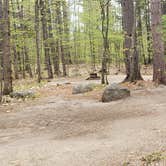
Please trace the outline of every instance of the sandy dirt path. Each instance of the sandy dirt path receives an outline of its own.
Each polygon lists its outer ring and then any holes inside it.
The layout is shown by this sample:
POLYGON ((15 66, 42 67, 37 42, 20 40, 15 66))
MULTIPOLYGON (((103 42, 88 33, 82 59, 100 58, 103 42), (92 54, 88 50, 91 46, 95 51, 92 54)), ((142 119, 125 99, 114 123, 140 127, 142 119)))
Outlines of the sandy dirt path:
MULTIPOLYGON (((56 95, 48 97, 42 98, 36 101, 23 104, 19 107, 15 106, 14 111, 10 113, 0 113, 0 166, 116 166, 123 165, 123 163, 129 161, 131 165, 141 165, 140 158, 145 155, 160 151, 166 150, 166 87, 159 87, 155 89, 148 89, 133 91, 132 96, 124 100, 104 104, 95 99, 89 99, 77 97, 66 98, 60 95, 56 95)), ((115 83, 119 80, 114 78, 115 83)), ((71 84, 75 84, 79 82, 74 82, 71 84)))

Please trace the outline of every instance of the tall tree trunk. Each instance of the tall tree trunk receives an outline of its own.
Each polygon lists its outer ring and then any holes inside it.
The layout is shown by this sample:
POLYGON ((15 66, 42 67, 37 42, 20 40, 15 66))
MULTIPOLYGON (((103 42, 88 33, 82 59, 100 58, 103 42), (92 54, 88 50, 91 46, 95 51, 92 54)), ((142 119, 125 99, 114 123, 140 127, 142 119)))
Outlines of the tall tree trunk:
POLYGON ((50 55, 50 51, 48 41, 49 37, 48 30, 48 24, 47 20, 48 22, 47 9, 46 0, 40 0, 41 13, 42 17, 41 19, 42 21, 43 38, 44 46, 45 57, 45 61, 48 73, 48 77, 49 79, 53 78, 53 73, 52 68, 50 55))
POLYGON ((50 49, 51 55, 53 62, 54 69, 54 73, 58 76, 60 75, 59 60, 59 55, 57 50, 56 49, 56 44, 57 44, 54 38, 53 32, 52 21, 51 4, 48 2, 47 2, 49 6, 47 10, 48 18, 48 28, 49 38, 51 42, 49 43, 50 45, 50 49))
POLYGON ((62 20, 62 16, 61 5, 61 1, 57 1, 56 4, 56 9, 57 21, 58 27, 59 39, 58 37, 59 41, 59 46, 61 54, 61 60, 62 64, 63 76, 66 76, 67 75, 66 68, 66 61, 63 43, 62 38, 63 38, 62 34, 63 36, 63 27, 62 22, 63 24, 62 20))
POLYGON ((162 3, 162 14, 165 15, 166 15, 166 0, 163 0, 162 3))
POLYGON ((89 41, 90 47, 90 51, 91 65, 92 69, 91 69, 92 71, 90 72, 94 73, 96 69, 96 62, 95 49, 94 42, 94 38, 93 34, 94 34, 93 22, 91 18, 91 16, 92 12, 91 14, 92 6, 92 1, 90 0, 89 2, 88 15, 89 19, 88 20, 88 26, 87 24, 88 31, 89 41))
POLYGON ((109 51, 109 42, 108 38, 109 32, 109 8, 110 0, 107 0, 106 2, 102 0, 100 0, 101 15, 102 21, 102 29, 103 45, 103 49, 102 64, 101 79, 101 83, 104 84, 108 84, 107 76, 108 68, 107 66, 108 64, 109 51))
POLYGON ((69 42, 70 44, 70 33, 69 22, 68 13, 69 15, 68 8, 68 4, 66 3, 69 3, 65 1, 67 0, 63 0, 62 3, 63 13, 63 17, 64 31, 64 35, 65 47, 64 45, 65 49, 64 47, 65 51, 66 63, 68 64, 72 64, 71 56, 70 51, 69 47, 70 48, 69 42))
POLYGON ((30 60, 27 46, 25 45, 27 44, 24 44, 24 48, 25 60, 25 69, 28 73, 31 79, 32 77, 33 79, 33 75, 30 63, 30 60))
POLYGON ((37 72, 38 78, 37 76, 38 80, 38 83, 40 83, 42 78, 41 75, 41 67, 40 63, 41 64, 40 49, 40 23, 39 19, 40 13, 40 4, 39 0, 36 0, 35 3, 35 24, 36 40, 36 46, 37 62, 37 72))
POLYGON ((137 33, 138 47, 140 55, 141 57, 142 55, 144 64, 145 65, 147 64, 147 62, 144 49, 143 36, 143 32, 142 17, 141 7, 142 8, 141 2, 142 1, 138 0, 136 2, 136 6, 137 20, 138 18, 137 23, 137 33))
MULTIPOLYGON (((13 62, 14 68, 14 73, 15 79, 19 79, 18 64, 19 66, 18 62, 17 47, 15 43, 13 41, 12 46, 13 44, 12 48, 14 56, 13 62)), ((14 32, 13 36, 13 40, 17 40, 17 37, 16 32, 17 34, 16 30, 17 28, 15 19, 17 18, 14 6, 14 4, 13 0, 11 0, 12 12, 12 16, 14 19, 13 24, 14 32)))
POLYGON ((152 51, 153 53, 152 46, 152 37, 151 28, 150 13, 150 4, 149 0, 145 0, 146 9, 145 10, 145 23, 147 34, 147 50, 148 58, 147 62, 148 64, 152 64, 152 60, 153 56, 152 53, 153 55, 152 51))
MULTIPOLYGON (((166 0, 163 0, 162 3, 162 15, 164 18, 163 19, 165 20, 166 18, 166 0)), ((164 53, 166 56, 166 40, 164 37, 164 53)), ((163 25, 164 32, 166 32, 166 25, 163 25)), ((165 21, 164 22, 163 20, 163 24, 165 24, 165 21)), ((163 36, 166 37, 166 34, 163 36)))
POLYGON ((3 73, 2 66, 3 68, 2 63, 2 42, 3 44, 2 39, 3 25, 2 21, 3 19, 3 11, 2 4, 2 0, 0 0, 0 101, 1 103, 3 92, 3 73))
POLYGON ((123 24, 123 30, 125 34, 124 47, 125 60, 126 72, 126 77, 124 81, 134 81, 142 79, 140 72, 139 61, 139 54, 137 48, 137 44, 136 25, 136 17, 134 8, 134 4, 133 0, 122 0, 122 6, 123 24))
POLYGON ((122 0, 122 14, 123 18, 122 22, 123 24, 124 38, 125 36, 124 43, 124 49, 125 59, 126 75, 125 81, 128 81, 130 78, 130 60, 132 45, 132 37, 134 18, 134 10, 133 3, 130 3, 130 0, 122 0))
POLYGON ((13 45, 13 49, 12 47, 13 50, 14 58, 13 62, 14 60, 14 65, 13 63, 14 67, 14 73, 15 79, 19 79, 18 66, 19 65, 18 62, 17 50, 15 49, 17 49, 15 45, 13 45))
POLYGON ((2 0, 0 0, 0 68, 2 68, 2 55, 3 41, 3 11, 2 0))
POLYGON ((161 7, 161 1, 159 0, 151 0, 151 9, 152 27, 152 34, 153 40, 154 56, 154 60, 153 64, 154 70, 153 75, 153 79, 156 83, 160 84, 166 84, 166 64, 164 54, 164 44, 162 40, 162 27, 161 18, 162 14, 161 7))
POLYGON ((3 94, 7 95, 11 93, 9 92, 12 92, 12 76, 11 61, 10 44, 10 28, 9 11, 9 2, 8 0, 4 0, 3 3, 3 20, 4 18, 3 27, 3 42, 2 46, 3 46, 2 50, 3 56, 3 69, 4 85, 3 94))

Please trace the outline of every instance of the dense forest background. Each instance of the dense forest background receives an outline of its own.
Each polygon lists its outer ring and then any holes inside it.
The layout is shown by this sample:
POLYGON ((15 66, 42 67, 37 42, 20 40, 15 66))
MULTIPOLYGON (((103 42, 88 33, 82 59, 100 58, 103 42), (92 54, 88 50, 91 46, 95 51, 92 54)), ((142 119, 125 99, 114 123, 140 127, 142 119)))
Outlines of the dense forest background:
POLYGON ((88 64, 91 68, 90 73, 96 73, 100 65, 101 79, 103 83, 108 83, 107 79, 107 75, 110 65, 116 66, 118 70, 125 67, 127 76, 125 81, 133 81, 141 79, 140 65, 150 65, 154 64, 154 69, 153 80, 159 83, 166 83, 165 74, 165 63, 164 61, 166 37, 166 1, 154 0, 118 0, 114 1, 106 0, 55 0, 0 0, 0 49, 1 71, 0 81, 1 83, 1 94, 9 94, 12 90, 12 80, 18 79, 35 78, 40 82, 44 78, 50 79, 61 76, 70 76, 69 69, 71 65, 75 65, 77 71, 78 64, 88 64))

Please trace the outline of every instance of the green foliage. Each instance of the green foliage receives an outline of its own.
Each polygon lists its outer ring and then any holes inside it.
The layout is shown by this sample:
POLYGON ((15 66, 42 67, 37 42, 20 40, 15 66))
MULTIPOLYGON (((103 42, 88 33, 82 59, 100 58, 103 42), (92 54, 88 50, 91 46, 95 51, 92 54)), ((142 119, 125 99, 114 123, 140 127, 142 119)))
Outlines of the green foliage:
MULTIPOLYGON (((57 53, 61 64, 61 56, 57 49, 57 42, 62 39, 62 44, 64 48, 65 55, 70 54, 72 62, 76 64, 79 63, 91 63, 92 65, 95 63, 101 63, 101 59, 103 51, 103 39, 101 31, 101 27, 102 21, 101 15, 100 0, 74 0, 70 1, 61 0, 60 3, 61 4, 60 10, 63 23, 62 22, 60 26, 57 22, 58 17, 56 12, 57 8, 57 0, 50 0, 46 7, 47 8, 46 13, 47 27, 50 31, 47 40, 43 40, 42 31, 42 13, 40 13, 39 20, 40 24, 38 30, 40 34, 40 38, 39 42, 40 48, 41 65, 43 71, 45 64, 44 46, 45 42, 50 52, 52 44, 56 50, 54 54, 50 53, 51 57, 51 63, 53 63, 53 58, 57 53), (64 2, 68 3, 66 7, 67 17, 65 21, 64 17, 63 7, 62 5, 64 2), (62 34, 59 33, 58 28, 62 28, 63 32, 62 34), (50 10, 50 15, 48 10, 48 9, 50 10)), ((36 69, 36 45, 35 16, 35 0, 30 0, 28 1, 11 1, 10 7, 11 35, 11 40, 12 46, 15 46, 17 54, 19 53, 21 58, 17 60, 23 69, 23 47, 26 46, 27 48, 29 59, 30 64, 34 73, 36 69)), ((110 49, 109 51, 110 55, 108 57, 111 63, 123 63, 123 42, 124 38, 122 28, 122 18, 121 5, 116 1, 111 1, 109 8, 109 35, 108 37, 110 49)), ((147 32, 145 14, 146 16, 147 5, 145 0, 140 0, 138 4, 141 9, 142 27, 142 34, 141 38, 143 43, 144 49, 140 51, 141 55, 144 53, 146 58, 148 58, 148 44, 147 37, 151 35, 150 32, 147 32)), ((163 15, 164 39, 166 39, 166 17, 163 15)), ((14 65, 14 55, 12 60, 14 65)), ((15 50, 12 50, 13 55, 15 50)))
POLYGON ((162 154, 163 153, 158 153, 160 152, 156 153, 153 153, 142 158, 141 161, 143 161, 147 166, 153 164, 154 163, 158 163, 165 158, 164 157, 162 154))

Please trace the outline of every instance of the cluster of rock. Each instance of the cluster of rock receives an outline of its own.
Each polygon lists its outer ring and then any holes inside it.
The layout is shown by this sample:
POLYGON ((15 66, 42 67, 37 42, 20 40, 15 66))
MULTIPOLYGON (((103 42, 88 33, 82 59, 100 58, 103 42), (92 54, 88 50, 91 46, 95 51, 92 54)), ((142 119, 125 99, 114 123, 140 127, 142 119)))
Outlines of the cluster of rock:
MULTIPOLYGON (((113 84, 111 85, 106 87, 103 93, 102 98, 102 102, 108 102, 115 101, 121 99, 123 99, 130 96, 130 90, 117 84, 113 84)), ((72 93, 75 94, 79 94, 89 92, 93 90, 95 86, 94 84, 80 84, 75 86, 74 85, 72 93)))

